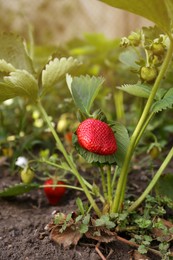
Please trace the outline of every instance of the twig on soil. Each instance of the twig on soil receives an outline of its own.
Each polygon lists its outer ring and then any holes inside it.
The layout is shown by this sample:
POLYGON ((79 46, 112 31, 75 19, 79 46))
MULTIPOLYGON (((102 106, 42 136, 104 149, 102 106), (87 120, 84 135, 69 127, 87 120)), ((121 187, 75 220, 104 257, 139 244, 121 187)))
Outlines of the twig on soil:
POLYGON ((101 242, 98 242, 95 247, 95 249, 99 256, 100 256, 102 260, 106 260, 106 259, 99 249, 100 243, 101 242))

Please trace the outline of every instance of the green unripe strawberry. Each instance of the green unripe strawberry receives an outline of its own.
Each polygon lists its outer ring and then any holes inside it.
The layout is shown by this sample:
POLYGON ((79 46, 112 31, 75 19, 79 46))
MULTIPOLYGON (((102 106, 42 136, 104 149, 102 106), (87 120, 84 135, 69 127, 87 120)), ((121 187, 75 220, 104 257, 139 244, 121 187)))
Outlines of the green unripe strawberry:
POLYGON ((25 168, 21 170, 20 175, 21 179, 23 183, 27 184, 31 183, 35 175, 34 173, 30 168, 26 167, 25 168))
POLYGON ((144 81, 148 82, 148 83, 152 82, 156 79, 158 72, 156 68, 154 67, 148 67, 144 66, 141 68, 140 75, 141 79, 144 81))
POLYGON ((78 126, 78 127, 76 132, 78 140, 78 142, 82 148, 86 149, 87 151, 101 155, 110 155, 116 152, 117 148, 116 140, 114 134, 114 133, 110 126, 106 123, 96 119, 89 118, 85 120, 78 126))
POLYGON ((149 152, 150 155, 152 159, 155 159, 159 156, 160 152, 159 148, 156 146, 154 146, 149 152))
POLYGON ((165 49, 162 43, 153 43, 152 47, 151 48, 152 51, 154 55, 159 56, 163 55, 165 51, 165 49))

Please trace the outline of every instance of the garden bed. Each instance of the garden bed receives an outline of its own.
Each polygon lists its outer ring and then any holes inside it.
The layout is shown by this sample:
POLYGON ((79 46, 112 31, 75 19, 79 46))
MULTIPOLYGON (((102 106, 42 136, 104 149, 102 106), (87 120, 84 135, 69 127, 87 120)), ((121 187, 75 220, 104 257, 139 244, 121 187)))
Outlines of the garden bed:
MULTIPOLYGON (((58 259, 65 260, 70 259, 79 260, 77 259, 90 260, 104 259, 103 256, 107 259, 122 259, 141 259, 135 247, 132 247, 126 243, 128 241, 117 241, 109 243, 101 243, 98 245, 97 241, 85 238, 83 238, 79 241, 78 245, 65 249, 54 242, 50 240, 48 232, 45 231, 45 227, 50 221, 52 217, 52 212, 57 211, 67 213, 75 210, 75 197, 80 195, 76 191, 68 190, 66 194, 58 206, 50 206, 42 190, 34 190, 29 193, 8 199, 0 199, 0 204, 1 208, 0 215, 0 219, 1 223, 0 228, 0 259, 3 260, 20 260, 24 260, 58 259)), ((129 179, 130 181, 129 189, 132 194, 141 192, 147 183, 149 177, 145 170, 140 169, 140 175, 138 170, 134 169, 129 179)), ((17 180, 16 176, 9 176, 7 168, 1 167, 0 186, 1 189, 17 182, 20 179, 17 180)), ((159 256, 149 253, 147 258, 144 255, 142 259, 162 259, 159 256)))

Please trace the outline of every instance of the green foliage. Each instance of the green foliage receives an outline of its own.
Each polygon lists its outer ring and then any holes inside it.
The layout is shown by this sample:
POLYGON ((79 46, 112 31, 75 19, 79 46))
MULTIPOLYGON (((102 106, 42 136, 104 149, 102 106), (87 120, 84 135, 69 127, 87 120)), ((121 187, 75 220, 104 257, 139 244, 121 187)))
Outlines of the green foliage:
POLYGON ((163 110, 165 110, 169 108, 172 108, 173 104, 173 88, 170 88, 166 93, 161 100, 155 102, 152 107, 152 111, 155 113, 159 112, 163 110))
POLYGON ((89 116, 91 107, 93 103, 94 100, 98 94, 99 91, 104 81, 105 80, 101 77, 90 77, 89 75, 85 76, 75 77, 72 79, 71 76, 67 75, 67 81, 68 87, 70 91, 76 106, 80 111, 89 116))
POLYGON ((100 0, 100 1, 112 6, 112 7, 119 8, 124 10, 144 17, 155 23, 157 25, 165 32, 169 34, 170 34, 171 30, 171 26, 172 12, 173 8, 172 7, 173 3, 169 0, 162 0, 164 1, 154 0, 151 1, 145 0, 140 1, 136 0, 131 0, 130 2, 122 0, 100 0))
MULTIPOLYGON (((137 97, 146 98, 148 98, 151 92, 151 87, 152 89, 151 85, 142 84, 138 83, 140 84, 125 84, 120 87, 116 87, 119 89, 129 94, 133 95, 137 97)), ((156 101, 157 100, 160 100, 163 95, 164 94, 166 90, 162 89, 159 89, 155 96, 156 101)))
POLYGON ((25 184, 23 183, 18 183, 20 184, 16 184, 12 186, 7 187, 9 188, 5 188, 5 189, 0 191, 0 197, 10 197, 20 195, 28 192, 34 189, 38 189, 40 185, 36 183, 25 184))
POLYGON ((1 102, 7 99, 16 97, 17 96, 24 97, 28 97, 30 100, 35 101, 36 101, 38 93, 38 87, 36 79, 29 73, 27 71, 23 70, 17 70, 15 71, 10 73, 9 76, 5 77, 4 78, 4 82, 0 83, 0 102, 1 102))
POLYGON ((60 59, 56 58, 52 60, 47 64, 46 64, 45 68, 42 72, 42 87, 43 87, 41 95, 45 95, 48 92, 50 92, 52 87, 54 87, 55 84, 58 83, 63 76, 73 68, 80 64, 78 60, 71 57, 67 58, 64 58, 64 57, 60 59))

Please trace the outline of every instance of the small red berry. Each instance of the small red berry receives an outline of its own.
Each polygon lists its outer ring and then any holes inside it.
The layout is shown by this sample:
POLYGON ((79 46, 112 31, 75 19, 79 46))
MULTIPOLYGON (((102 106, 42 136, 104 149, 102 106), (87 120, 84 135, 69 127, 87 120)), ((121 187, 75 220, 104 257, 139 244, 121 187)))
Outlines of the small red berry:
POLYGON ((110 126, 106 123, 102 121, 95 119, 89 118, 85 120, 78 126, 78 127, 76 132, 78 140, 78 142, 82 148, 86 149, 90 152, 95 153, 101 155, 110 155, 116 152, 117 148, 116 140, 114 134, 114 133, 110 126))
MULTIPOLYGON (((55 205, 60 201, 64 194, 66 190, 66 188, 65 187, 44 187, 44 191, 48 200, 51 205, 55 205)), ((48 185, 56 185, 54 184, 61 185, 65 185, 65 183, 61 181, 57 181, 57 184, 56 182, 55 184, 53 179, 49 179, 44 182, 44 184, 45 186, 48 185)))

